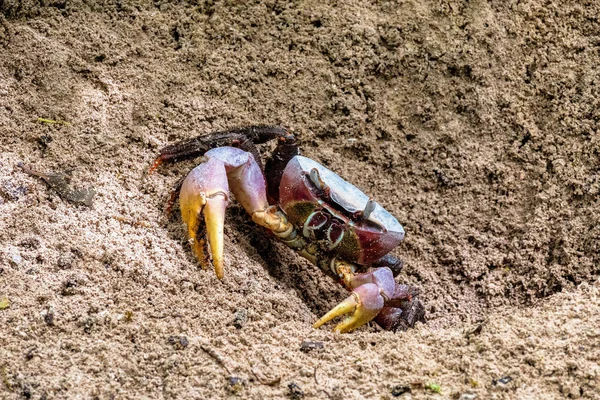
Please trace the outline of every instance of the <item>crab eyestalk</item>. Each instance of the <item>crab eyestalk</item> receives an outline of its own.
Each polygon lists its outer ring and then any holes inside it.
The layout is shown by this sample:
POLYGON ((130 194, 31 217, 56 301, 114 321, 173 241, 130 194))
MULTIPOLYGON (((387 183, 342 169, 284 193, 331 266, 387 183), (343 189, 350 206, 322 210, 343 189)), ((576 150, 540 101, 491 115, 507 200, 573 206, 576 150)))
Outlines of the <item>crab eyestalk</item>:
POLYGON ((368 219, 371 214, 375 209, 376 205, 376 202, 372 199, 374 198, 369 198, 364 210, 362 212, 362 218, 364 219, 368 219))

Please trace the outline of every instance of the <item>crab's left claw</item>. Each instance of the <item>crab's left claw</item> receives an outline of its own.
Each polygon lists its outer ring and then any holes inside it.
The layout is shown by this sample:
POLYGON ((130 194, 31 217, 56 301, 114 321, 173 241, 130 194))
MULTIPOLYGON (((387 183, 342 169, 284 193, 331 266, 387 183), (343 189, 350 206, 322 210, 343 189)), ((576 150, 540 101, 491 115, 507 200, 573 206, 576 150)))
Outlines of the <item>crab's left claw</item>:
POLYGON ((313 326, 315 329, 320 327, 327 322, 339 316, 350 314, 346 319, 334 327, 334 331, 342 333, 348 332, 357 328, 367 323, 372 320, 377 316, 384 306, 384 299, 381 295, 379 286, 373 283, 366 283, 355 288, 352 292, 350 296, 318 320, 313 326))

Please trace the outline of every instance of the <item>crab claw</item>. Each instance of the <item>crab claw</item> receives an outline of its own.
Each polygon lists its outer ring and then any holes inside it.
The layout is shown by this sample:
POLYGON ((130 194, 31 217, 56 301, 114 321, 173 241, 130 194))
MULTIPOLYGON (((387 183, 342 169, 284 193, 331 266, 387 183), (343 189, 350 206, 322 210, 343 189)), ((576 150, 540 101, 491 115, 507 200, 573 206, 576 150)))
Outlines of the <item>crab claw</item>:
POLYGON ((379 286, 373 283, 366 283, 357 287, 351 292, 351 296, 346 299, 318 320, 313 326, 315 329, 320 327, 327 322, 339 316, 350 314, 346 319, 334 327, 334 331, 342 333, 348 332, 362 326, 376 317, 384 306, 384 299, 381 295, 379 286))
POLYGON ((194 252, 203 268, 207 268, 210 264, 207 252, 208 248, 204 234, 207 236, 216 276, 220 279, 224 277, 223 264, 224 232, 224 221, 229 191, 226 172, 223 164, 217 160, 210 159, 192 170, 183 182, 179 194, 182 218, 188 227, 188 235, 194 252))

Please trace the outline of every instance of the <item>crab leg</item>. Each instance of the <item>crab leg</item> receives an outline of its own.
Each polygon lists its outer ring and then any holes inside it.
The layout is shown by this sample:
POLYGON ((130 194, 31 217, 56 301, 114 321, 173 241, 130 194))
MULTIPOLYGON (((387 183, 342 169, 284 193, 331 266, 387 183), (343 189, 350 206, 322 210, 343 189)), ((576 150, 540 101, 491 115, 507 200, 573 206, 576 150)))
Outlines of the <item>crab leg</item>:
POLYGON ((417 297, 419 293, 418 288, 412 286, 396 284, 396 287, 393 296, 387 301, 385 306, 374 320, 384 329, 393 331, 400 330, 405 330, 412 326, 418 321, 424 320, 425 313, 425 309, 422 302, 417 297))
MULTIPOLYGON (((256 158, 259 155, 256 149, 255 144, 263 143, 276 138, 293 141, 293 137, 287 129, 281 127, 264 125, 255 125, 257 126, 242 127, 218 132, 208 135, 204 135, 181 141, 160 150, 160 154, 149 170, 149 174, 153 173, 159 166, 165 163, 169 163, 197 157, 202 155, 211 149, 224 146, 236 146, 242 149, 251 152, 256 158)), ((260 159, 256 159, 256 162, 260 164, 260 159)))

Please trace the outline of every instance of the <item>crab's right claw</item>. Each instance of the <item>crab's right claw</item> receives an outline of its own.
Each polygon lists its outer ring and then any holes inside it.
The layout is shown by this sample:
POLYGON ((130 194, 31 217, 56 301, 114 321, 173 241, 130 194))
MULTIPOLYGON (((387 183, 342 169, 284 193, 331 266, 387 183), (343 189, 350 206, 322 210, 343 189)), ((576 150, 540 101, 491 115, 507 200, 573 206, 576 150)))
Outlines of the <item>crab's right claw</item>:
POLYGON ((380 293, 380 288, 376 284, 370 283, 366 283, 354 289, 349 297, 331 310, 316 322, 312 328, 318 328, 327 322, 339 316, 350 314, 346 319, 334 327, 334 331, 342 333, 348 332, 357 328, 367 323, 375 318, 383 308, 384 304, 384 300, 380 293))
POLYGON ((189 238, 194 252, 203 268, 207 268, 211 264, 207 253, 209 246, 216 275, 220 279, 224 277, 223 262, 224 234, 224 220, 229 191, 226 173, 223 163, 210 159, 192 170, 183 182, 179 195, 182 218, 187 225, 189 238), (208 245, 205 239, 208 238, 208 245))

